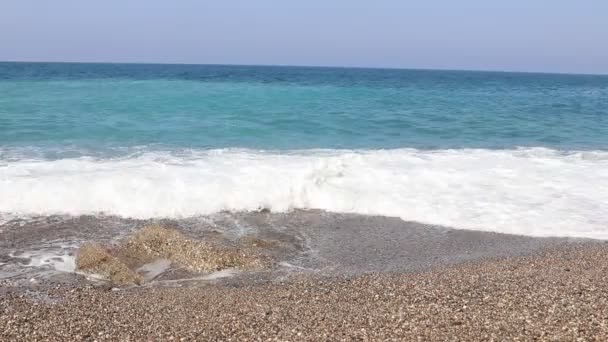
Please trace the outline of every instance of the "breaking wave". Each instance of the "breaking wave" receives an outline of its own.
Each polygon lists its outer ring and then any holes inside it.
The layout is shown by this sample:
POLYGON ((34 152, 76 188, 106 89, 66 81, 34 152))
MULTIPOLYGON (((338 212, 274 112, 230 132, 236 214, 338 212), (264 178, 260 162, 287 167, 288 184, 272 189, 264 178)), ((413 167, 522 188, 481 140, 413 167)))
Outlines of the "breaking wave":
POLYGON ((320 209, 333 212, 394 216, 407 220, 459 228, 538 236, 566 236, 608 239, 608 151, 564 152, 541 148, 507 150, 464 149, 428 151, 411 149, 379 150, 316 150, 289 152, 266 152, 230 149, 182 152, 146 152, 126 157, 112 158, 79 157, 54 160, 34 159, 0 159, 0 213, 5 216, 106 214, 135 218, 169 217, 176 218, 211 214, 220 211, 246 211, 264 209, 281 212, 297 209, 320 209))

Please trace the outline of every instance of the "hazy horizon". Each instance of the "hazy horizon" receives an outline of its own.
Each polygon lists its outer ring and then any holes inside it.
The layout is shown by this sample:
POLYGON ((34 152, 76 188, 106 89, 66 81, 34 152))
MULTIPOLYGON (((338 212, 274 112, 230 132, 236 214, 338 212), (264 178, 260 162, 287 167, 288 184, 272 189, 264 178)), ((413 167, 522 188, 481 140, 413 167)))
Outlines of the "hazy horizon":
POLYGON ((319 68, 338 69, 342 68, 347 69, 395 70, 430 71, 465 72, 509 73, 534 74, 576 75, 587 76, 608 76, 608 73, 563 72, 553 71, 532 71, 510 70, 477 69, 425 68, 397 67, 369 66, 332 65, 300 65, 278 64, 233 64, 211 63, 182 63, 148 62, 91 61, 55 61, 33 60, 0 60, 0 63, 21 63, 25 64, 29 63, 36 64, 103 64, 146 65, 165 65, 169 66, 173 65, 177 66, 181 65, 204 66, 239 67, 274 67, 297 68, 319 68))
POLYGON ((459 3, 385 0, 374 2, 337 0, 331 4, 316 0, 305 3, 285 3, 274 0, 262 0, 255 3, 233 0, 223 2, 186 0, 171 4, 156 0, 134 0, 127 3, 111 0, 101 3, 83 3, 72 0, 59 0, 44 4, 33 0, 8 0, 0 4, 0 31, 9 34, 0 34, 0 60, 14 62, 121 63, 331 67, 555 73, 608 75, 608 46, 601 41, 608 41, 608 30, 603 13, 608 13, 608 2, 585 0, 578 2, 540 0, 532 4, 522 0, 505 3, 487 3, 480 0, 466 0, 459 3))

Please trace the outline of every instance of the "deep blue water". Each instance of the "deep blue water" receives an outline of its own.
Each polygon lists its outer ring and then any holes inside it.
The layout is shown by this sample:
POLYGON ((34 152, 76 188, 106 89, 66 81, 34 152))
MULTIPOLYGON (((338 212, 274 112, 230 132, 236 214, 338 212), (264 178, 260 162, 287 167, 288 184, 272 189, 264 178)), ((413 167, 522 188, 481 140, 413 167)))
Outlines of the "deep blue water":
POLYGON ((289 67, 186 65, 34 63, 0 63, 0 147, 5 151, 32 148, 63 153, 90 153, 142 147, 211 149, 229 147, 272 150, 324 148, 331 149, 370 149, 411 147, 420 149, 546 147, 564 150, 608 149, 608 76, 485 72, 289 67))

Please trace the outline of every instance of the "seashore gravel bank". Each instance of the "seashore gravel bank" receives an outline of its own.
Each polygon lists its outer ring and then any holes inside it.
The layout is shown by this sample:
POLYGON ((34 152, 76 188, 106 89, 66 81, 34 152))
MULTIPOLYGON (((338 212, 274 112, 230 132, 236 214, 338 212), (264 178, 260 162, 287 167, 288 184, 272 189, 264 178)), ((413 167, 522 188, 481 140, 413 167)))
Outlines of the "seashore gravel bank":
POLYGON ((592 244, 552 250, 538 256, 508 258, 443 267, 417 274, 368 274, 352 277, 331 277, 297 276, 286 281, 261 284, 220 283, 186 287, 134 287, 121 289, 83 284, 24 290, 7 289, 0 294, 0 341, 171 341, 358 341, 545 340, 549 341, 608 340, 608 243, 592 244))

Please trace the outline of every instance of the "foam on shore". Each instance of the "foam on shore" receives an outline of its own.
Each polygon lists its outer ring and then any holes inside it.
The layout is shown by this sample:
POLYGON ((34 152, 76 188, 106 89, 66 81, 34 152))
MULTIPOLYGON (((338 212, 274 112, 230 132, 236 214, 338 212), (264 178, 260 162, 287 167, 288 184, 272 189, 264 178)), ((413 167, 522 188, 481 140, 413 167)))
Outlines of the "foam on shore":
POLYGON ((152 152, 112 159, 78 158, 54 160, 6 160, 0 166, 0 216, 108 214, 131 218, 180 218, 211 214, 223 211, 250 211, 265 208, 275 212, 283 212, 295 209, 320 209, 332 212, 392 216, 406 220, 465 229, 482 230, 533 236, 564 236, 608 239, 608 151, 568 152, 537 148, 511 150, 494 150, 472 149, 426 151, 409 149, 363 151, 328 150, 273 153, 244 150, 224 150, 177 152, 152 152))

